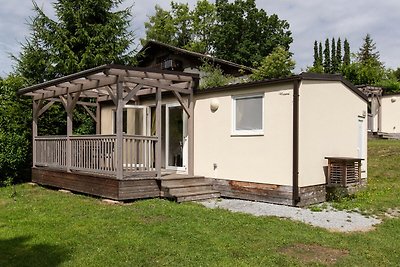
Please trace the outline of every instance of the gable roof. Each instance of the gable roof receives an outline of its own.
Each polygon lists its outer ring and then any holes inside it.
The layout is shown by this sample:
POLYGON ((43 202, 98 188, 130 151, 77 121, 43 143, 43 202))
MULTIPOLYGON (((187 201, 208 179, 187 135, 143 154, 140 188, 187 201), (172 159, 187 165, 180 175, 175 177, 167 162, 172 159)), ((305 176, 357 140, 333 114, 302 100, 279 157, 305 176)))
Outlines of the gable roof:
POLYGON ((229 67, 243 70, 248 73, 252 73, 253 69, 249 67, 235 63, 230 61, 217 58, 210 55, 200 53, 191 51, 181 48, 177 47, 157 41, 153 40, 149 40, 142 48, 138 53, 138 58, 140 63, 140 59, 145 57, 147 53, 152 54, 151 51, 157 49, 166 49, 176 53, 181 54, 201 60, 207 60, 211 62, 215 63, 221 66, 229 66, 229 67))
POLYGON ((368 97, 364 94, 356 87, 352 83, 345 79, 342 75, 338 74, 327 74, 309 73, 303 72, 301 74, 283 78, 271 79, 242 83, 232 84, 223 86, 204 89, 200 90, 201 89, 195 89, 195 94, 202 94, 223 91, 227 91, 241 89, 250 88, 262 85, 281 84, 290 82, 294 82, 296 80, 305 80, 328 81, 338 81, 342 83, 354 93, 365 101, 368 101, 368 97))

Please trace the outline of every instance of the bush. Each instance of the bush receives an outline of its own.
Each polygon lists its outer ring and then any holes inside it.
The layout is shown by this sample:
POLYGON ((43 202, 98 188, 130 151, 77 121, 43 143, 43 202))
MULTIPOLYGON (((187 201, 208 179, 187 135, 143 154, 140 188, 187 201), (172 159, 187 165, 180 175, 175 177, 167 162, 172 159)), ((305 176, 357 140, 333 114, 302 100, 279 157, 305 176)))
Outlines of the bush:
POLYGON ((12 75, 5 79, 0 79, 0 187, 9 184, 13 181, 21 181, 30 177, 26 177, 27 171, 31 165, 31 103, 30 99, 19 99, 16 94, 16 91, 24 86, 24 79, 18 76, 12 75))
POLYGON ((229 84, 232 80, 233 82, 233 77, 229 75, 224 75, 223 71, 221 70, 219 66, 214 66, 207 62, 203 62, 203 64, 200 68, 201 76, 202 76, 200 82, 200 89, 204 89, 209 88, 223 86, 229 84))

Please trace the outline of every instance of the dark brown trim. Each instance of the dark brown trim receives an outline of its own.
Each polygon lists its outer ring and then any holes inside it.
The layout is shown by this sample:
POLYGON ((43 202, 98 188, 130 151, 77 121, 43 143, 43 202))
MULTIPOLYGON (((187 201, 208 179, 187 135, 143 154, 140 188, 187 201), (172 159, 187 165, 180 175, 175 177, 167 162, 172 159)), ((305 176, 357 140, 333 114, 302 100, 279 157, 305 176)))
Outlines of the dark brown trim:
POLYGON ((337 74, 328 74, 306 73, 301 73, 301 74, 288 77, 284 78, 263 80, 262 81, 258 81, 242 83, 228 85, 204 89, 196 89, 194 93, 199 95, 203 94, 219 92, 229 91, 241 89, 246 89, 258 86, 276 84, 281 84, 285 83, 292 82, 299 79, 302 80, 332 81, 339 81, 343 83, 347 87, 366 102, 368 101, 368 97, 364 95, 361 91, 342 76, 337 74))
POLYGON ((295 80, 293 84, 293 141, 293 146, 292 179, 293 192, 292 193, 292 202, 294 207, 300 202, 298 182, 299 174, 299 91, 301 79, 295 80))
POLYGON ((249 82, 243 83, 232 84, 218 87, 215 87, 203 89, 197 89, 195 90, 195 94, 201 95, 203 94, 219 92, 231 91, 241 89, 246 89, 259 86, 266 85, 275 84, 290 83, 299 78, 301 76, 292 76, 290 77, 278 79, 270 79, 266 80, 249 82))

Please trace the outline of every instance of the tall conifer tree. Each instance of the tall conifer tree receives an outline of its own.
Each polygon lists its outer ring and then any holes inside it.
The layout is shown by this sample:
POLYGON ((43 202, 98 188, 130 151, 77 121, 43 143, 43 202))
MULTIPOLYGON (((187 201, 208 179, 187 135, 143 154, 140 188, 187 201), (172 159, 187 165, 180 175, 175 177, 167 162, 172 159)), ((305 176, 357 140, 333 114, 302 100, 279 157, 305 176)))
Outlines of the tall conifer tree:
POLYGON ((342 65, 342 49, 340 36, 337 41, 336 50, 336 59, 338 67, 338 70, 340 70, 342 65))
POLYGON ((336 50, 336 45, 335 38, 332 38, 331 45, 331 73, 336 73, 338 69, 337 65, 336 50))
POLYGON ((319 61, 320 59, 319 63, 322 67, 323 63, 323 53, 322 42, 319 42, 319 49, 318 47, 319 52, 318 50, 319 56, 319 61))
POLYGON ((343 65, 346 66, 350 65, 350 47, 349 43, 347 39, 345 39, 344 44, 344 50, 343 61, 343 65))
POLYGON ((314 57, 313 66, 316 67, 318 66, 320 61, 319 57, 318 44, 318 43, 315 39, 314 46, 314 57))
POLYGON ((326 73, 330 73, 331 71, 331 62, 330 49, 330 45, 328 37, 325 42, 324 57, 324 64, 323 62, 324 72, 326 73))

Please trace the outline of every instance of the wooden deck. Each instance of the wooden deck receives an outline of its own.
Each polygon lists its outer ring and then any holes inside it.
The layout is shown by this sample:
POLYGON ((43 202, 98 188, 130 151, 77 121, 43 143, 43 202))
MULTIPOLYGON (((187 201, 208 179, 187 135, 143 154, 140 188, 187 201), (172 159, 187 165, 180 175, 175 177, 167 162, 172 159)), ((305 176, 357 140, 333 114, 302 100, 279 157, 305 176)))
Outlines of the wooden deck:
POLYGON ((164 197, 179 202, 216 198, 220 196, 219 192, 212 189, 212 184, 203 177, 165 173, 160 179, 155 176, 143 175, 133 175, 119 180, 115 176, 95 173, 91 173, 80 171, 67 172, 67 170, 44 167, 36 167, 32 169, 32 181, 42 185, 65 189, 72 191, 120 201, 164 197))
POLYGON ((74 172, 68 172, 64 170, 60 170, 45 168, 32 168, 32 181, 39 184, 58 188, 67 189, 73 191, 115 200, 125 200, 149 198, 160 197, 160 184, 156 177, 137 177, 129 179, 119 180, 112 176, 108 175, 92 174, 78 171, 74 172))

